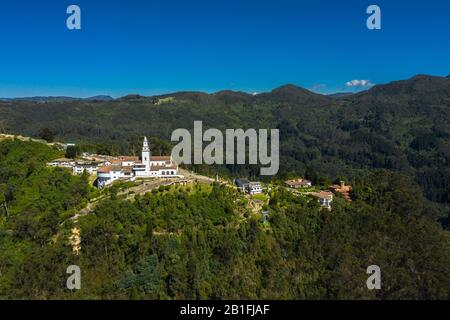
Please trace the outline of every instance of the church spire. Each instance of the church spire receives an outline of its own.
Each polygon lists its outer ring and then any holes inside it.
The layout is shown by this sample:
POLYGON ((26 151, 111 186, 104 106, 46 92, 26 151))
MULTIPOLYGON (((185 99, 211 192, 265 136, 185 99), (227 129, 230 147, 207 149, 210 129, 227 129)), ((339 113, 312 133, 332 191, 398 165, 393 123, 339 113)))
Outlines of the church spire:
POLYGON ((143 152, 145 152, 150 151, 147 137, 144 137, 143 148, 143 152))

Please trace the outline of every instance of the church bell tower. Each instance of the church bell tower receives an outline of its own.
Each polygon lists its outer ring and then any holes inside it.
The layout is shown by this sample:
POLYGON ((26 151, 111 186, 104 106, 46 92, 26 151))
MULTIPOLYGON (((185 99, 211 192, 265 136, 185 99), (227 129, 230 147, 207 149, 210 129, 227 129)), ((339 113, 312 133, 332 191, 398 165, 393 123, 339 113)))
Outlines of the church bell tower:
POLYGON ((149 172, 151 168, 151 162, 150 164, 151 154, 150 149, 147 137, 144 138, 142 153, 142 162, 146 167, 146 171, 149 172))

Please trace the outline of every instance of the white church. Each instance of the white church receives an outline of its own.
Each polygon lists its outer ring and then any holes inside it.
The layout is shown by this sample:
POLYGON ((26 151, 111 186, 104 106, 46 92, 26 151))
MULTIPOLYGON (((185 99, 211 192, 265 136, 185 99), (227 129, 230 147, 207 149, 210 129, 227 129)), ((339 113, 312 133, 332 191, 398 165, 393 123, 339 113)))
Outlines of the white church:
POLYGON ((141 160, 139 157, 131 157, 125 156, 112 160, 108 166, 99 167, 97 172, 98 182, 98 187, 101 188, 110 184, 117 180, 133 180, 137 178, 172 178, 179 177, 178 172, 178 165, 173 160, 171 156, 151 156, 151 153, 147 137, 144 138, 141 160))

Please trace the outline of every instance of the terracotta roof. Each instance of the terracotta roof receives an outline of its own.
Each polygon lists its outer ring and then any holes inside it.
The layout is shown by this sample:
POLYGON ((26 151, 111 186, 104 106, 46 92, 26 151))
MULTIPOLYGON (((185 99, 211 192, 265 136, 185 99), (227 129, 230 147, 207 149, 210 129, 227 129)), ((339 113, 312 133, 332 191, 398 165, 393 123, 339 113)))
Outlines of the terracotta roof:
POLYGON ((178 168, 178 166, 176 165, 172 165, 170 166, 153 166, 151 167, 151 171, 170 170, 177 170, 178 168))
POLYGON ((352 200, 349 193, 351 190, 352 189, 351 186, 347 185, 333 185, 330 187, 335 193, 339 193, 343 195, 344 199, 348 202, 352 202, 352 200))
POLYGON ((110 166, 106 166, 98 168, 98 173, 108 173, 113 170, 111 169, 114 167, 110 166))
POLYGON ((171 156, 152 156, 151 159, 151 161, 169 161, 171 160, 171 156))
POLYGON ((99 173, 108 173, 112 171, 118 171, 127 172, 131 172, 132 170, 132 168, 131 167, 113 166, 105 166, 103 167, 99 167, 98 170, 99 173))
POLYGON ((311 195, 318 198, 326 199, 332 197, 333 197, 333 193, 329 191, 322 191, 318 192, 314 192, 309 194, 311 195))
POLYGON ((311 181, 304 179, 298 179, 294 180, 289 180, 284 182, 288 185, 295 186, 299 186, 311 184, 311 181))
POLYGON ((115 157, 106 155, 93 154, 89 156, 103 159, 111 160, 116 158, 115 157))
POLYGON ((92 166, 98 167, 99 165, 99 163, 93 162, 77 162, 75 165, 75 166, 80 167, 80 166, 83 167, 94 167, 92 166))
POLYGON ((135 162, 139 161, 139 157, 135 156, 122 156, 118 158, 123 161, 135 161, 135 162))
POLYGON ((337 185, 333 185, 331 186, 330 187, 330 188, 338 192, 349 192, 351 190, 351 186, 346 185, 342 187, 343 186, 337 185))

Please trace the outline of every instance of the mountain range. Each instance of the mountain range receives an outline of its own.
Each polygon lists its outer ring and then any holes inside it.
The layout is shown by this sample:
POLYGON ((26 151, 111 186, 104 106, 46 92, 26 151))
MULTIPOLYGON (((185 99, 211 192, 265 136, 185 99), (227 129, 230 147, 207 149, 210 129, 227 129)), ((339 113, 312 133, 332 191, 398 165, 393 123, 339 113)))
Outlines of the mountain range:
POLYGON ((42 103, 49 102, 59 102, 82 101, 110 101, 115 99, 111 97, 106 95, 97 95, 99 96, 95 96, 86 98, 81 98, 61 96, 39 96, 31 97, 9 98, 0 98, 0 101, 8 102, 13 101, 19 101, 42 102, 42 103))
MULTIPOLYGON (((401 172, 414 178, 421 186, 429 200, 445 204, 450 204, 450 77, 419 75, 409 79, 375 86, 366 91, 354 94, 321 95, 293 85, 286 85, 265 93, 254 95, 243 92, 225 91, 210 94, 199 92, 181 92, 149 97, 138 95, 131 95, 113 100, 109 97, 82 99, 41 98, 0 101, 0 131, 37 137, 44 128, 50 128, 62 140, 87 144, 106 145, 111 153, 138 153, 142 137, 147 134, 154 141, 170 141, 171 132, 178 128, 192 129, 194 121, 202 120, 205 129, 210 127, 222 130, 229 128, 280 128, 281 177, 303 175, 308 168, 313 168, 318 174, 331 179, 342 177, 355 178, 363 171, 380 169, 401 172)), ((208 168, 204 170, 216 170, 224 174, 252 176, 260 171, 250 166, 236 166, 223 168, 208 168)))

